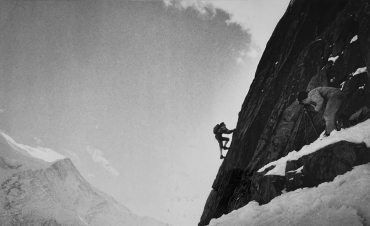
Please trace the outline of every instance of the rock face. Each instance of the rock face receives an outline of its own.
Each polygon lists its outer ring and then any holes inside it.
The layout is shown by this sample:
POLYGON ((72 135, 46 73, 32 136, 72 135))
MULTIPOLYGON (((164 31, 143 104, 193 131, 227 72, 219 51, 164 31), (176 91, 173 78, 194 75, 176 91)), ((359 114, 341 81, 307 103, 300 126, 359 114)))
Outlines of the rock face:
POLYGON ((0 134, 0 225, 5 226, 83 226, 88 225, 103 226, 115 226, 119 225, 136 226, 162 226, 169 225, 148 217, 139 217, 109 196, 105 194, 93 187, 83 178, 70 159, 64 159, 49 163, 31 156, 27 153, 13 148, 0 134))
MULTIPOLYGON (((356 165, 370 161, 368 149, 363 145, 340 142, 327 147, 314 154, 287 164, 287 170, 295 173, 287 173, 285 177, 267 176, 256 172, 265 165, 286 155, 293 150, 300 150, 302 146, 316 140, 317 136, 309 122, 302 116, 302 107, 296 100, 296 95, 299 91, 308 90, 321 86, 328 86, 340 88, 347 93, 348 101, 344 113, 351 118, 352 125, 369 118, 370 91, 369 86, 370 47, 370 0, 292 0, 283 16, 276 27, 267 45, 256 72, 255 78, 246 97, 239 115, 238 123, 228 155, 221 165, 206 203, 199 225, 207 225, 212 218, 217 218, 243 206, 253 200, 263 204, 281 194, 282 189, 293 190, 298 188, 315 186, 323 182, 332 180, 335 176, 346 172, 356 165), (295 171, 304 165, 304 169, 300 174, 295 171), (290 180, 293 176, 297 180, 290 180)), ((319 113, 309 112, 317 129, 321 133, 325 127, 322 109, 319 113)))
POLYGON ((370 154, 365 144, 355 144, 344 141, 342 141, 328 146, 315 153, 302 157, 296 161, 287 162, 286 172, 286 176, 285 178, 287 191, 291 191, 303 187, 312 187, 324 182, 331 181, 337 176, 345 173, 353 168, 354 166, 364 164, 370 162, 370 154), (303 170, 297 171, 300 167, 303 170))

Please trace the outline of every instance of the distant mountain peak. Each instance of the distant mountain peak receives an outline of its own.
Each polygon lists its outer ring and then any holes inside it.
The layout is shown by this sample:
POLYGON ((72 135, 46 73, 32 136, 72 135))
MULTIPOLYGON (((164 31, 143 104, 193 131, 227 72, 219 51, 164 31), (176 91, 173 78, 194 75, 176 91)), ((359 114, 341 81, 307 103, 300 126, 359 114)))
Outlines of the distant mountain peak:
POLYGON ((5 140, 13 149, 23 153, 27 153, 33 157, 44 160, 44 161, 49 162, 53 162, 57 160, 65 158, 66 157, 57 152, 49 148, 37 147, 33 147, 15 142, 13 138, 12 138, 4 132, 0 132, 0 134, 5 140))
POLYGON ((46 154, 50 154, 55 158, 53 162, 48 162, 41 159, 45 156, 40 157, 39 153, 34 154, 34 149, 30 150, 31 147, 18 144, 7 134, 0 132, 0 169, 3 171, 0 175, 0 205, 0 225, 4 226, 19 225, 82 226, 90 225, 95 226, 101 225, 108 226, 114 226, 118 225, 127 226, 163 226, 168 225, 151 218, 138 216, 133 213, 127 208, 116 201, 111 197, 95 188, 87 181, 83 177, 69 158, 63 157, 47 150, 46 154))

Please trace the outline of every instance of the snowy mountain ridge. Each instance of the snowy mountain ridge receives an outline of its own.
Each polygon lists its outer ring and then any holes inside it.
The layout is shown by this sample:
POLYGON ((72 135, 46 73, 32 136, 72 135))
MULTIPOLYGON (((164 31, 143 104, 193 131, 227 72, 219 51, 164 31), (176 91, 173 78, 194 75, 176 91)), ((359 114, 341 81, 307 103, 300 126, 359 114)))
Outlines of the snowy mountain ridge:
POLYGON ((16 150, 22 152, 22 151, 26 152, 32 156, 43 160, 47 162, 54 162, 54 161, 66 158, 66 157, 57 152, 53 150, 48 148, 38 147, 37 148, 31 147, 27 145, 20 144, 14 141, 14 139, 10 137, 10 136, 3 132, 0 132, 0 135, 4 137, 9 145, 15 149, 16 150))
POLYGON ((5 226, 19 225, 36 226, 42 225, 55 226, 83 226, 87 225, 96 226, 115 226, 119 225, 136 226, 169 226, 150 217, 141 217, 134 214, 126 207, 116 201, 111 197, 95 188, 84 179, 70 159, 65 157, 50 149, 39 148, 34 148, 17 143, 8 135, 1 133, 0 140, 0 167, 2 172, 0 175, 0 225, 5 226))

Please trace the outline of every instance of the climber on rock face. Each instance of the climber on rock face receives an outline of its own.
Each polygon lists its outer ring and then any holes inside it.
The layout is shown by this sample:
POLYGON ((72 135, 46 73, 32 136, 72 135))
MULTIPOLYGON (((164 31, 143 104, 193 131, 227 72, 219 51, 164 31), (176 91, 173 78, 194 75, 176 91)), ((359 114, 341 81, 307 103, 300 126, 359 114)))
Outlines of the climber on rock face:
POLYGON ((298 93, 298 100, 300 104, 308 105, 312 105, 317 113, 320 110, 326 101, 326 106, 325 111, 323 116, 326 123, 326 127, 324 136, 329 136, 334 129, 339 130, 337 122, 346 104, 347 100, 346 96, 344 92, 337 88, 331 87, 317 87, 308 92, 304 91, 298 93))
POLYGON ((229 138, 221 136, 223 135, 221 134, 230 134, 234 132, 235 130, 236 129, 230 130, 228 130, 224 122, 223 122, 219 124, 218 124, 214 127, 214 131, 215 137, 219 144, 220 150, 220 159, 223 159, 224 157, 222 154, 222 149, 226 150, 227 149, 226 145, 229 141, 229 138), (226 141, 224 145, 223 142, 223 141, 226 141))

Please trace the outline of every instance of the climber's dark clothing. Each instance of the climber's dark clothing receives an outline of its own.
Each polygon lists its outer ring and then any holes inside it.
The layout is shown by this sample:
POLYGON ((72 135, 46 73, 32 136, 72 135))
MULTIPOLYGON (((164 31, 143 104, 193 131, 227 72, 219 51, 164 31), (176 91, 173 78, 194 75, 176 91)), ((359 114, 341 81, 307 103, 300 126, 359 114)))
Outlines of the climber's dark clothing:
POLYGON ((233 133, 234 130, 229 130, 227 129, 225 124, 224 123, 220 123, 221 127, 218 130, 215 135, 215 137, 219 144, 220 150, 221 154, 222 153, 222 149, 227 149, 226 145, 229 141, 230 139, 226 137, 223 137, 222 134, 229 134, 233 133), (226 141, 224 145, 223 142, 223 141, 226 141))
POLYGON ((220 134, 216 134, 215 137, 217 140, 219 144, 220 149, 224 148, 223 147, 223 141, 226 141, 227 144, 230 139, 227 137, 223 137, 221 133, 220 134))
POLYGON ((329 135, 336 127, 336 123, 344 108, 346 104, 347 99, 345 93, 340 90, 340 89, 332 87, 318 87, 308 92, 308 97, 301 102, 304 104, 311 104, 318 113, 322 107, 325 101, 326 102, 326 106, 324 114, 324 118, 326 123, 326 134, 329 135))

